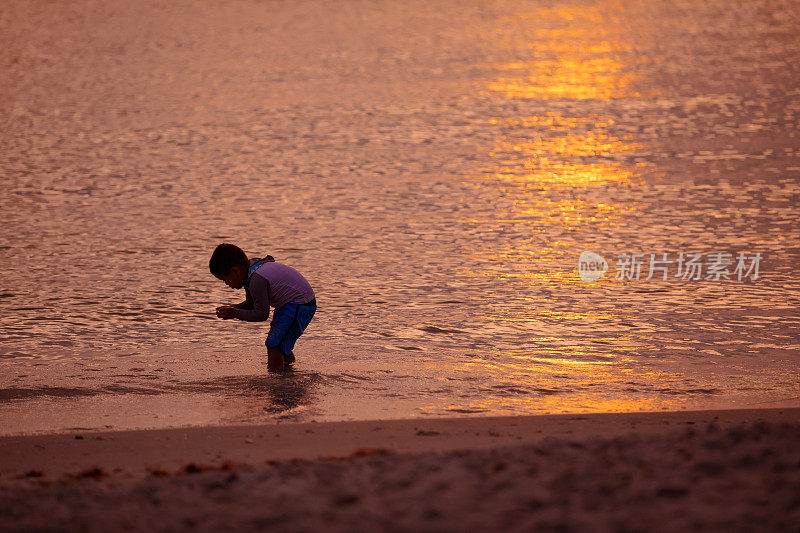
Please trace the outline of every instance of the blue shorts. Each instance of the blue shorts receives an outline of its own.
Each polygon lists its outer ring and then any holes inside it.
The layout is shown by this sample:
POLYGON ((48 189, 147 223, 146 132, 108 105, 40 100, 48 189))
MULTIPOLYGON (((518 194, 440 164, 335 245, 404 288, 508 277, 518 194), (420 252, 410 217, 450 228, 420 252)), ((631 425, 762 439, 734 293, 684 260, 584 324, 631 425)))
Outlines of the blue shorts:
POLYGON ((273 348, 278 347, 284 355, 289 355, 298 339, 311 321, 316 311, 316 305, 310 305, 294 303, 289 303, 279 308, 275 309, 269 332, 265 342, 266 346, 273 348))

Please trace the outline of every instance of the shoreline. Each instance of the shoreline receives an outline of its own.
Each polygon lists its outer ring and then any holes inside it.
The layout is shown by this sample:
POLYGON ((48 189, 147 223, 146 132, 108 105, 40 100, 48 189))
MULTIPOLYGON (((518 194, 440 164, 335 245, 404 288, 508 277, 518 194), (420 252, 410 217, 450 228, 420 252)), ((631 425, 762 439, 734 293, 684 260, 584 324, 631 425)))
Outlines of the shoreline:
POLYGON ((714 425, 724 429, 755 423, 777 423, 800 424, 800 407, 685 411, 540 415, 500 417, 425 418, 417 419, 287 423, 232 426, 211 426, 115 431, 89 431, 0 437, 0 479, 4 483, 14 479, 21 479, 32 472, 37 480, 52 479, 94 469, 109 475, 136 477, 159 472, 181 472, 190 464, 217 467, 226 464, 262 464, 274 461, 309 460, 373 453, 406 454, 486 449, 535 444, 551 438, 579 441, 590 439, 656 435, 681 428, 714 425))

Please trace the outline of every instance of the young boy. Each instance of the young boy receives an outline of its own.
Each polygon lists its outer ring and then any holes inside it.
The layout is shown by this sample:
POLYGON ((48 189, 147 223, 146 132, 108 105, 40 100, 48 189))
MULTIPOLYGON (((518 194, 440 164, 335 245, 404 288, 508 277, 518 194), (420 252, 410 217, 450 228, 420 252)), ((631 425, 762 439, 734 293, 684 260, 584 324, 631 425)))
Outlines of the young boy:
POLYGON ((276 262, 271 256, 261 259, 248 259, 244 251, 232 244, 220 244, 214 251, 209 263, 210 272, 233 289, 245 288, 246 300, 240 304, 219 306, 216 310, 217 317, 224 319, 235 318, 246 321, 266 321, 269 315, 270 306, 276 307, 265 344, 268 350, 268 369, 278 371, 294 362, 292 348, 312 319, 316 310, 315 293, 305 278, 293 268, 276 262))

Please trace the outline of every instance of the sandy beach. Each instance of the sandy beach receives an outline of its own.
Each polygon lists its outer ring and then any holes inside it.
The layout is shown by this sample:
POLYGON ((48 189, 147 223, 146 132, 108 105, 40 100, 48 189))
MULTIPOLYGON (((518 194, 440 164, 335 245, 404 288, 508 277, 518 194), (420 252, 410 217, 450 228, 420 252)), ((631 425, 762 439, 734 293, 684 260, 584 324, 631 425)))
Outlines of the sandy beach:
POLYGON ((93 432, 0 438, 0 529, 7 531, 202 531, 279 529, 283 531, 462 531, 486 528, 520 531, 688 531, 796 531, 800 523, 800 408, 682 412, 374 421, 190 428, 109 433, 93 432))

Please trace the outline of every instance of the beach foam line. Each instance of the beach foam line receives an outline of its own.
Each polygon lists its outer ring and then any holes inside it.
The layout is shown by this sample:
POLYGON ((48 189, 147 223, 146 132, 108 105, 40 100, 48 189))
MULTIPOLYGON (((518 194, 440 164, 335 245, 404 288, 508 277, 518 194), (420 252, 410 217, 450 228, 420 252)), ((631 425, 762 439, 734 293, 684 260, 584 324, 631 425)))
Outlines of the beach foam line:
POLYGON ((237 426, 221 426, 109 432, 77 432, 54 434, 0 437, 0 485, 23 478, 52 479, 89 472, 133 477, 180 472, 192 467, 217 468, 227 464, 262 464, 276 461, 344 458, 373 454, 399 454, 483 449, 535 444, 548 439, 579 441, 595 437, 603 438, 656 435, 694 426, 713 425, 722 429, 756 423, 800 423, 800 408, 763 409, 516 416, 357 421, 237 426))

